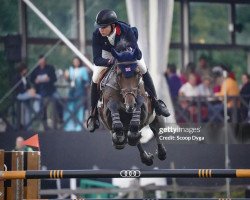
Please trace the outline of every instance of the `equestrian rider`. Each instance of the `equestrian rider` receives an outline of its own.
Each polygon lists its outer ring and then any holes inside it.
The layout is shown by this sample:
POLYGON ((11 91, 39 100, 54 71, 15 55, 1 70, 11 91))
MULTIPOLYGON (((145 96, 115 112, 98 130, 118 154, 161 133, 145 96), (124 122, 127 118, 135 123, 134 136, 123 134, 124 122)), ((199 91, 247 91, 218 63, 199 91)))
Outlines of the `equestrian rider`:
POLYGON ((92 42, 93 51, 94 69, 91 86, 91 113, 87 123, 88 130, 92 133, 95 129, 99 128, 99 124, 97 110, 97 103, 99 98, 100 98, 97 84, 99 79, 100 74, 108 67, 113 66, 115 60, 111 54, 111 48, 115 48, 117 43, 122 39, 124 39, 129 42, 131 48, 138 50, 137 59, 138 66, 140 70, 143 75, 143 79, 145 86, 146 90, 150 96, 157 115, 162 115, 168 117, 170 114, 166 106, 163 101, 157 99, 156 91, 151 77, 143 59, 142 54, 137 44, 137 39, 133 30, 129 25, 123 22, 118 21, 116 13, 112 10, 106 9, 102 10, 97 14, 95 23, 96 29, 93 33, 92 42))

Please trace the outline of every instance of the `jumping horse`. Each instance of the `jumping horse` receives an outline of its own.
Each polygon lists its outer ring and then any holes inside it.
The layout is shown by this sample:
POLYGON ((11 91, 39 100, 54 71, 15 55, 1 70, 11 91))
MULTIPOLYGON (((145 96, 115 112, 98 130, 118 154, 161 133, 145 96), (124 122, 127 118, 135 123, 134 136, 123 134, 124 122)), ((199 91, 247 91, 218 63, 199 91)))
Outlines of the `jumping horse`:
POLYGON ((142 128, 148 125, 154 134, 154 137, 157 143, 157 148, 156 152, 159 159, 164 161, 166 158, 166 150, 164 146, 161 142, 158 134, 159 128, 164 127, 164 121, 162 116, 157 116, 155 113, 149 96, 145 90, 142 75, 137 65, 136 59, 137 55, 137 50, 135 49, 128 48, 126 43, 122 42, 118 44, 116 49, 112 49, 112 54, 116 61, 113 67, 107 72, 105 77, 102 80, 100 84, 101 92, 101 97, 98 103, 98 111, 100 120, 105 127, 111 131, 113 145, 117 149, 123 149, 127 143, 132 146, 137 146, 140 153, 141 161, 148 166, 152 165, 154 156, 152 154, 145 151, 140 141, 142 128))

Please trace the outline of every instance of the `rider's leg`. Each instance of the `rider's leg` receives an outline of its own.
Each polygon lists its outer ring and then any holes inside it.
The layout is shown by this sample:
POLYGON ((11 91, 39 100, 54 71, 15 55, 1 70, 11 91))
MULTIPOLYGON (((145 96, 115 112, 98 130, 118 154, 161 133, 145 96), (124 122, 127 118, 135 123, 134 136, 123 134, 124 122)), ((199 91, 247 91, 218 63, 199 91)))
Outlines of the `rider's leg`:
POLYGON ((138 66, 143 75, 143 79, 145 87, 145 89, 148 93, 152 99, 152 102, 155 109, 156 114, 158 115, 162 115, 166 117, 170 116, 170 114, 165 104, 162 100, 158 100, 157 97, 156 91, 151 76, 148 71, 145 63, 143 57, 142 59, 138 61, 138 66))
MULTIPOLYGON (((96 131, 94 130, 98 128, 99 128, 99 123, 98 119, 97 106, 98 100, 100 97, 100 93, 98 90, 98 84, 100 77, 100 73, 101 75, 103 71, 107 69, 107 67, 101 66, 95 66, 94 64, 94 70, 92 78, 91 91, 91 114, 88 120, 87 121, 87 127, 90 132, 96 131)), ((106 59, 110 59, 113 57, 111 53, 107 51, 103 50, 102 51, 102 57, 106 59)))
POLYGON ((106 67, 96 66, 94 66, 94 72, 92 77, 91 88, 91 109, 90 116, 87 121, 87 127, 90 132, 96 131, 94 130, 98 128, 99 128, 98 114, 97 111, 97 104, 100 97, 100 92, 98 89, 98 85, 97 85, 99 80, 99 76, 102 72, 102 71, 106 69, 106 67))

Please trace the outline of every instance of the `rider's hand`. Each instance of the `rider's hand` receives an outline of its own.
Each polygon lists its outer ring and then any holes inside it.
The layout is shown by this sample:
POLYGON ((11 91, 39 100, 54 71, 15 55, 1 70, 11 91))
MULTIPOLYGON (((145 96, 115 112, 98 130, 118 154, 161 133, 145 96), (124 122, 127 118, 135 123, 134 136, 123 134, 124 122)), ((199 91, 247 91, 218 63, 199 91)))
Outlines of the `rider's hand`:
POLYGON ((109 59, 107 66, 110 67, 112 67, 115 63, 115 58, 110 58, 112 59, 109 59))

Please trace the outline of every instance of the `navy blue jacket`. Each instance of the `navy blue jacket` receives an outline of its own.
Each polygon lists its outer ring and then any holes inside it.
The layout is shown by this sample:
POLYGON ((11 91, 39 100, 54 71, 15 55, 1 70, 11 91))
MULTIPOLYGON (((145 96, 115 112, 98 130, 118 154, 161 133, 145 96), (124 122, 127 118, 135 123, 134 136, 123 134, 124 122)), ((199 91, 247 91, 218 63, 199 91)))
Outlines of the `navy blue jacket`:
POLYGON ((57 80, 54 67, 50 65, 46 65, 42 70, 38 65, 35 69, 31 74, 31 81, 34 85, 37 93, 41 95, 43 97, 49 96, 53 95, 53 94, 56 90, 55 85, 54 85, 57 80), (50 79, 49 82, 40 83, 36 84, 35 81, 37 77, 37 76, 41 75, 45 75, 46 73, 50 79))
POLYGON ((98 66, 107 66, 108 64, 109 59, 106 59, 102 58, 102 50, 106 51, 111 52, 111 48, 115 48, 118 42, 122 39, 124 39, 129 42, 131 47, 134 48, 138 48, 138 54, 137 59, 140 60, 142 56, 141 52, 138 47, 137 42, 137 38, 136 40, 135 34, 129 25, 123 22, 119 21, 116 24, 116 33, 114 46, 110 44, 110 43, 107 37, 103 37, 100 33, 98 27, 93 33, 92 40, 93 56, 93 60, 95 65, 98 66))
POLYGON ((26 77, 27 84, 25 84, 21 81, 20 83, 20 81, 22 78, 23 77, 19 74, 15 76, 14 82, 15 84, 19 83, 16 89, 17 94, 21 93, 22 94, 26 92, 27 90, 31 88, 31 86, 29 82, 29 80, 30 82, 29 77, 26 77))

